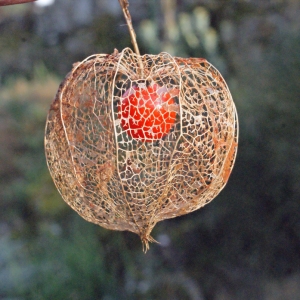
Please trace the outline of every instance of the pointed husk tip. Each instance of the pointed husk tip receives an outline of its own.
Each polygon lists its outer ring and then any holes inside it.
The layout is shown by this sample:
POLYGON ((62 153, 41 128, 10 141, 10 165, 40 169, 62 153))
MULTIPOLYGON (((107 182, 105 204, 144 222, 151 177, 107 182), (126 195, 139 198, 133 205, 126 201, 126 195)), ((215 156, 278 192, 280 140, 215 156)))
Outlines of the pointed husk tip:
POLYGON ((149 243, 155 243, 159 244, 159 242, 154 239, 154 238, 149 235, 144 235, 140 237, 142 238, 141 239, 143 248, 143 252, 146 254, 150 247, 149 248, 149 243))

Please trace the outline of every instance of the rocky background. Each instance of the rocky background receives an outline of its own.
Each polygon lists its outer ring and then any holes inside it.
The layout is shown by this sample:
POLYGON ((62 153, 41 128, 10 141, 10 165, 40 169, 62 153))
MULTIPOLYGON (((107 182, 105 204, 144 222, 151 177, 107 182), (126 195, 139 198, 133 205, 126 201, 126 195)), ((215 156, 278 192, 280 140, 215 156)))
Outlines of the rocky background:
POLYGON ((43 147, 44 128, 47 112, 60 82, 69 71, 74 63, 94 53, 109 53, 130 46, 130 38, 117 0, 55 0, 52 5, 43 7, 36 4, 25 4, 0 8, 0 299, 163 299, 232 300, 300 300, 300 132, 300 2, 296 0, 150 0, 130 0, 130 9, 142 53, 157 53, 164 51, 183 57, 205 57, 221 71, 228 83, 238 110, 240 125, 240 143, 236 164, 227 186, 215 200, 204 208, 189 215, 159 223, 152 234, 161 244, 153 244, 147 254, 143 254, 138 237, 130 233, 109 231, 84 221, 65 204, 55 189, 46 166, 43 147))

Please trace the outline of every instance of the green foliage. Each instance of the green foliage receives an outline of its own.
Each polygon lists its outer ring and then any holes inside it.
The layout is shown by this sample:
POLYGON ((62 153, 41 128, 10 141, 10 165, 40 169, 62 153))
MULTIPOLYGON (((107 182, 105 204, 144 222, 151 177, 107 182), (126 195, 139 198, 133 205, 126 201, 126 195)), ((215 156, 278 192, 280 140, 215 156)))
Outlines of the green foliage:
POLYGON ((35 267, 36 273, 33 279, 33 285, 28 295, 30 299, 92 299, 101 298, 108 296, 115 298, 118 292, 116 288, 116 280, 107 270, 109 267, 105 258, 103 246, 99 242, 97 236, 96 226, 91 226, 78 218, 72 221, 72 228, 70 229, 69 236, 57 236, 43 237, 39 243, 43 245, 39 249, 36 244, 31 254, 32 263, 35 267))
POLYGON ((3 254, 6 247, 10 247, 11 257, 4 258, 6 262, 4 269, 6 275, 6 279, 0 287, 0 294, 4 292, 7 297, 23 297, 26 299, 98 299, 106 296, 115 299, 118 294, 117 284, 116 279, 112 273, 109 273, 109 266, 105 257, 104 247, 98 242, 96 226, 91 226, 78 217, 73 220, 71 229, 68 236, 63 236, 58 224, 52 224, 49 228, 48 232, 45 232, 37 238, 21 243, 7 239, 2 241, 4 246, 3 254), (21 265, 15 260, 16 256, 20 256, 21 265))
POLYGON ((45 117, 51 100, 54 96, 59 82, 55 77, 47 74, 43 66, 41 65, 36 68, 33 82, 21 78, 8 82, 7 86, 1 89, 0 94, 1 103, 0 106, 0 128, 1 144, 0 159, 3 163, 0 173, 0 197, 5 200, 0 203, 1 211, 1 219, 9 221, 17 219, 22 222, 26 222, 36 218, 38 214, 43 214, 47 215, 47 205, 63 209, 59 196, 54 194, 53 185, 46 166, 44 155, 43 142, 45 117), (51 199, 47 198, 51 195, 51 199))

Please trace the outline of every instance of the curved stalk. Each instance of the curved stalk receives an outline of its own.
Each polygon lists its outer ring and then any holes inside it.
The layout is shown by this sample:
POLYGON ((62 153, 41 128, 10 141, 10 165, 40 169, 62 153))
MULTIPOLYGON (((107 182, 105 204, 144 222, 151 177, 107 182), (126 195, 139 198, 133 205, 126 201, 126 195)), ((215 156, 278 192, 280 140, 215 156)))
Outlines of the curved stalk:
POLYGON ((136 39, 136 34, 134 30, 132 25, 132 21, 130 13, 128 9, 129 5, 129 4, 128 0, 119 0, 119 2, 126 20, 131 38, 132 43, 135 51, 137 55, 140 55, 140 53, 136 39))
POLYGON ((143 66, 138 45, 136 39, 136 34, 133 28, 132 24, 132 20, 128 7, 129 7, 129 3, 128 0, 119 0, 120 5, 122 9, 126 22, 128 26, 132 44, 133 44, 134 50, 137 55, 142 77, 143 77, 143 66))

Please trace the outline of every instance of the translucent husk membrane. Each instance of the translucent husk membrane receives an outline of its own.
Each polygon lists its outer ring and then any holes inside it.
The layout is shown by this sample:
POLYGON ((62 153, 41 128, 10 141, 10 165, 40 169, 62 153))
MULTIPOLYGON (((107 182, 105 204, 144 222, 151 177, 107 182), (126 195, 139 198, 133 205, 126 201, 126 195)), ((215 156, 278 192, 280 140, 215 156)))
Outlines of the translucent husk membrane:
POLYGON ((138 56, 127 47, 120 53, 116 51, 110 55, 94 55, 75 65, 60 86, 48 115, 45 136, 45 150, 49 169, 55 184, 65 201, 86 220, 111 230, 128 230, 139 235, 143 243, 144 251, 148 250, 150 242, 155 240, 149 235, 156 223, 160 221, 189 213, 207 204, 217 196, 227 182, 236 157, 238 138, 238 122, 236 109, 226 83, 220 73, 204 59, 171 57, 168 53, 138 56), (179 91, 173 98, 175 102, 166 109, 177 113, 174 125, 168 134, 159 139, 148 141, 133 138, 122 126, 120 118, 120 109, 123 96, 133 86, 143 87, 156 83, 166 91, 179 91))

